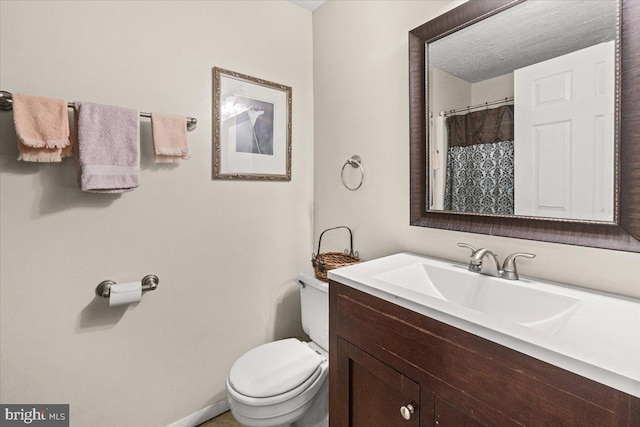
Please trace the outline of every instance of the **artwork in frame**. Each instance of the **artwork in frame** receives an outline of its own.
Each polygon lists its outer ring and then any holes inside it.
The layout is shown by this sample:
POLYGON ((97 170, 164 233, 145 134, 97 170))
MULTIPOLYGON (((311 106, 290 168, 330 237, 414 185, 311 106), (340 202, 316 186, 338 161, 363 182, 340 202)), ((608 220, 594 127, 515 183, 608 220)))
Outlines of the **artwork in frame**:
POLYGON ((213 67, 213 178, 218 179, 291 181, 291 133, 292 89, 290 87, 220 68, 213 67))

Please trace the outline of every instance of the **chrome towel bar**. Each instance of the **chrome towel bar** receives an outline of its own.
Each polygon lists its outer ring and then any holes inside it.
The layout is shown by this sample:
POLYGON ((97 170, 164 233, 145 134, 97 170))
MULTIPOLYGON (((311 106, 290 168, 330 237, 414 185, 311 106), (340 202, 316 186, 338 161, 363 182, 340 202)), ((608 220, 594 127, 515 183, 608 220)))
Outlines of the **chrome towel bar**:
MULTIPOLYGON (((155 275, 150 274, 143 277, 141 281, 142 283, 142 292, 155 290, 158 286, 159 282, 159 278, 155 275)), ((110 290, 111 286, 116 284, 116 282, 112 280, 103 280, 96 288, 96 294, 104 298, 110 298, 110 290)))
MULTIPOLYGON (((5 91, 0 91, 0 109, 6 111, 12 110, 12 93, 5 91)), ((197 119, 192 117, 186 117, 187 123, 187 130, 192 131, 196 128, 197 124, 197 119)), ((151 113, 140 112, 140 117, 151 118, 151 113)), ((68 102, 68 108, 74 108, 74 102, 68 102)))

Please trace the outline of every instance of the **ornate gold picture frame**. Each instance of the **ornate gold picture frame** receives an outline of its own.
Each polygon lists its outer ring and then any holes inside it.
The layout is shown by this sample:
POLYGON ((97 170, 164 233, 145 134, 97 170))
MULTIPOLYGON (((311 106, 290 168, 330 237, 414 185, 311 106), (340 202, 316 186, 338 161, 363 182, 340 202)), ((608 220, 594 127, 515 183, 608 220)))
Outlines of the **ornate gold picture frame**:
POLYGON ((213 67, 213 179, 288 181, 291 180, 292 87, 286 86, 217 67, 213 67))

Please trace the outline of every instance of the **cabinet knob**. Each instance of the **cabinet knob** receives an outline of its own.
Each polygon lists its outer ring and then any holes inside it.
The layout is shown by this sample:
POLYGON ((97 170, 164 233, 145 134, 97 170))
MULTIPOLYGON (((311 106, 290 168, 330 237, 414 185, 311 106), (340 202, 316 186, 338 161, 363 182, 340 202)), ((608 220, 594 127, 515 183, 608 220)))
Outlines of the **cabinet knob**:
POLYGON ((408 405, 400 407, 400 412, 402 416, 405 420, 410 420, 411 416, 414 412, 414 406, 411 404, 406 404, 408 405))

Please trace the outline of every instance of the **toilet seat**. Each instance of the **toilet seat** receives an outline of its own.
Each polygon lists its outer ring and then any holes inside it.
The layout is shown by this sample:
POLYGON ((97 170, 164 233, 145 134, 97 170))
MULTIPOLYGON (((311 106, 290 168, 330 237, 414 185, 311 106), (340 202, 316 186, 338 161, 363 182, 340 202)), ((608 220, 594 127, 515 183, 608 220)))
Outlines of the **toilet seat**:
POLYGON ((310 389, 313 384, 322 376, 324 369, 321 365, 317 370, 301 384, 285 393, 278 395, 261 398, 251 397, 238 392, 233 386, 228 377, 227 378, 227 389, 232 398, 238 402, 250 406, 270 406, 279 404, 290 400, 304 393, 304 391, 310 389))
POLYGON ((229 383, 235 391, 244 396, 259 399, 273 397, 279 397, 302 386, 313 377, 319 375, 319 368, 324 358, 317 352, 304 343, 294 338, 290 338, 261 345, 249 351, 236 360, 231 369, 228 376, 229 383))
POLYGON ((302 415, 312 402, 328 375, 328 362, 326 357, 317 353, 306 344, 295 339, 289 339, 269 343, 249 351, 238 360, 227 377, 227 387, 229 402, 236 418, 256 421, 260 420, 275 422, 293 422, 302 415), (295 367, 286 365, 287 361, 293 361, 295 367), (265 397, 256 397, 250 395, 262 395, 265 397), (280 394, 272 394, 279 390, 280 394), (266 383, 261 382, 266 378, 266 383))

